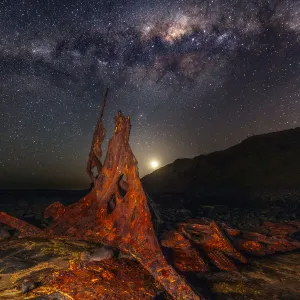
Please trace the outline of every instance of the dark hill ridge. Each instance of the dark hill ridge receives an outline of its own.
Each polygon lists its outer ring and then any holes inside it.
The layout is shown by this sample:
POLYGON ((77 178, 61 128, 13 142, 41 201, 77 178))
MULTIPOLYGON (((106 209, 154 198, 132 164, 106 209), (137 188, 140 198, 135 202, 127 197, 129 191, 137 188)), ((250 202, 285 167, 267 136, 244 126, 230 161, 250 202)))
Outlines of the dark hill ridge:
POLYGON ((206 155, 200 155, 191 159, 180 159, 176 160, 171 164, 165 166, 142 178, 142 182, 147 192, 153 196, 165 194, 182 194, 191 196, 200 193, 204 190, 215 189, 275 189, 300 188, 300 128, 286 130, 249 137, 238 144, 225 150, 211 153, 206 155))

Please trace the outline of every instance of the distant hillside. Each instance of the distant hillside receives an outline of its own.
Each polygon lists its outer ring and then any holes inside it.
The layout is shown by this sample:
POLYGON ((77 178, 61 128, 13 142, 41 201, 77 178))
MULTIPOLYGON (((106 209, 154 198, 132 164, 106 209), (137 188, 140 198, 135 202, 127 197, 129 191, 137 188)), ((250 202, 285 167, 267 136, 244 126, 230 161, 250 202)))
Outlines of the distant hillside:
POLYGON ((296 128, 288 130, 254 136, 250 137, 238 144, 225 150, 216 152, 206 155, 200 155, 192 159, 180 159, 176 160, 171 164, 165 166, 142 178, 142 182, 144 187, 149 194, 153 196, 163 194, 194 194, 205 189, 224 188, 228 189, 279 188, 300 188, 300 128, 296 128))

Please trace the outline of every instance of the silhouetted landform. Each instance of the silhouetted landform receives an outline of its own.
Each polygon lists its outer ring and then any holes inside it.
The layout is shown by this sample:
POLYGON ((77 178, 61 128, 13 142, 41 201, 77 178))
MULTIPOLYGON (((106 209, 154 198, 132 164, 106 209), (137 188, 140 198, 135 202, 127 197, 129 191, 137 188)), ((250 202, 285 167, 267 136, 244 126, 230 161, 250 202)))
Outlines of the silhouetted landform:
POLYGON ((157 202, 162 205, 173 206, 190 203, 213 204, 230 204, 237 206, 262 202, 266 200, 277 200, 291 198, 300 200, 300 127, 283 131, 264 134, 250 137, 238 144, 225 150, 205 155, 200 155, 191 159, 178 159, 171 163, 142 178, 142 182, 145 189, 153 198, 157 202))

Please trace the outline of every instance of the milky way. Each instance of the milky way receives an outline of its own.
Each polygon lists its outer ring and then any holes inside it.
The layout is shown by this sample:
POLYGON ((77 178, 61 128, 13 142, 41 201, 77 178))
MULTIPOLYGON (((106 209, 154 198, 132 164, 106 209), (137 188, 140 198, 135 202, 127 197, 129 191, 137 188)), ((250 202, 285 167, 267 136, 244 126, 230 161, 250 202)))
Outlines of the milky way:
POLYGON ((229 147, 250 135, 300 126, 300 1, 269 1, 265 0, 241 1, 212 0, 208 1, 113 1, 5 0, 0 3, 0 106, 1 122, 0 161, 1 165, 0 186, 19 188, 84 188, 89 184, 85 169, 92 136, 105 88, 110 88, 104 122, 108 132, 104 150, 113 127, 113 117, 119 109, 132 118, 132 133, 130 143, 139 163, 140 174, 144 175, 151 171, 150 161, 157 160, 162 166, 182 157, 189 157, 229 147))

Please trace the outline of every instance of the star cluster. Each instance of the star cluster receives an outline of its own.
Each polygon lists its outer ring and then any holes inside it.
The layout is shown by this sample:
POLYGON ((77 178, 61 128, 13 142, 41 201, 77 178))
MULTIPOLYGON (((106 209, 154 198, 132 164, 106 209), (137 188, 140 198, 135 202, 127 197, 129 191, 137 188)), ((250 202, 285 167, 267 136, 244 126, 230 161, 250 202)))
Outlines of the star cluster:
POLYGON ((105 88, 110 87, 104 122, 108 132, 104 149, 113 127, 113 117, 119 109, 132 117, 131 146, 139 162, 140 175, 144 175, 151 171, 151 161, 158 160, 162 166, 180 157, 189 157, 229 147, 250 135, 300 126, 300 1, 292 0, 186 0, 138 1, 112 0, 101 1, 89 0, 5 0, 0 3, 0 106, 1 122, 0 159, 1 169, 0 182, 2 187, 16 187, 83 188, 88 186, 88 179, 84 171, 95 125, 105 88))

